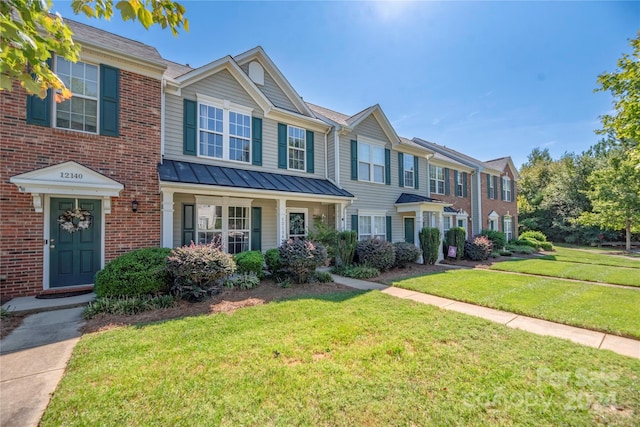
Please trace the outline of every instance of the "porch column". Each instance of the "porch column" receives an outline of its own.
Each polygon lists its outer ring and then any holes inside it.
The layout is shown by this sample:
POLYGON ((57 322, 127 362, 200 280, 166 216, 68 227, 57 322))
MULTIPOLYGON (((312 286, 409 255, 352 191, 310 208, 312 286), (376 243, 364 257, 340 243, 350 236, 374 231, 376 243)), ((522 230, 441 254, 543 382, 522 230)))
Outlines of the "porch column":
POLYGON ((283 242, 287 240, 287 232, 286 209, 286 199, 282 198, 276 200, 276 216, 277 222, 276 226, 277 244, 279 247, 283 242))
POLYGON ((344 231, 345 229, 345 219, 343 214, 344 212, 345 204, 343 203, 336 203, 335 205, 334 203, 335 211, 335 226, 336 230, 340 231, 344 231))
POLYGON ((441 243, 438 252, 438 257, 437 262, 441 262, 444 258, 442 248, 442 243, 444 239, 443 224, 443 213, 441 212, 437 212, 436 215, 436 220, 437 228, 439 229, 441 238, 441 243))
MULTIPOLYGON (((415 220, 414 239, 415 245, 419 248, 421 247, 420 242, 419 233, 422 228, 423 220, 423 212, 421 208, 415 211, 415 220)), ((424 264, 424 259, 421 254, 418 260, 418 263, 424 264)))
POLYGON ((174 211, 173 192, 164 190, 162 192, 162 230, 161 241, 162 247, 170 248, 174 248, 173 239, 173 217, 174 211))

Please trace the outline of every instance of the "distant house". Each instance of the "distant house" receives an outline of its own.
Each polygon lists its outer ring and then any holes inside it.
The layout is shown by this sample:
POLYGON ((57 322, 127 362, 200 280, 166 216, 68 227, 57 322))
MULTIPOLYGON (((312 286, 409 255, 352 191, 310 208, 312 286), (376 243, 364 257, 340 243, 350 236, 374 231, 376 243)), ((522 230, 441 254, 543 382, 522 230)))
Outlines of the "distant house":
POLYGON ((418 244, 418 231, 426 225, 446 230, 457 225, 466 229, 469 237, 483 228, 499 229, 514 237, 517 226, 515 184, 518 175, 509 157, 485 162, 422 139, 400 138, 378 104, 350 116, 304 101, 260 46, 234 57, 226 56, 196 69, 165 60, 152 47, 69 20, 77 39, 84 44, 80 62, 74 64, 54 57, 53 67, 75 94, 71 100, 55 105, 50 94, 45 100, 28 96, 16 85, 13 92, 0 92, 2 156, 2 251, 0 255, 0 295, 6 297, 91 287, 95 273, 109 260, 132 249, 153 246, 171 247, 218 240, 227 253, 274 248, 288 238, 305 237, 317 221, 358 232, 358 239, 376 238, 418 244))

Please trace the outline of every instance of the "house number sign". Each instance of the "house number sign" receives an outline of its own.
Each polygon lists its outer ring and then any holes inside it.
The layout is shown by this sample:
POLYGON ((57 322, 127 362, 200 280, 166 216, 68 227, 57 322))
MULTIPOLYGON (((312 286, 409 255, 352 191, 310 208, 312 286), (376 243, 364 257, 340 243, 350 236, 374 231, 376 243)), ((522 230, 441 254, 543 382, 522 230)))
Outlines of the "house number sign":
POLYGON ((66 172, 60 172, 60 177, 64 179, 81 179, 83 178, 83 174, 82 173, 66 172))

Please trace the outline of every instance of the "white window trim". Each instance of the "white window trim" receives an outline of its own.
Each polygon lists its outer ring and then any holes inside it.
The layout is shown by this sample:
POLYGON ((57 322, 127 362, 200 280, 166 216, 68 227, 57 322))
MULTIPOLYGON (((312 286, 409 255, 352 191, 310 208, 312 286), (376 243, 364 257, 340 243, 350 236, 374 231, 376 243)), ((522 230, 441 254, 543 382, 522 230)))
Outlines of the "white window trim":
POLYGON ((454 225, 453 216, 454 218, 455 214, 445 214, 447 213, 443 214, 443 219, 442 223, 443 227, 443 233, 445 233, 450 229, 456 226, 454 225), (445 219, 448 218, 449 220, 449 228, 446 228, 445 225, 445 219))
POLYGON ((436 165, 430 164, 428 174, 429 172, 429 187, 430 193, 435 194, 444 195, 446 191, 446 178, 444 174, 445 167, 436 165), (437 178, 437 170, 438 168, 442 170, 443 179, 441 180, 437 178), (431 178, 431 172, 432 168, 436 168, 435 178, 431 178), (432 179, 436 183, 434 191, 431 191, 431 184, 432 179), (442 192, 438 192, 438 182, 442 182, 442 192))
POLYGON ((252 118, 253 109, 239 104, 234 103, 228 100, 224 100, 197 93, 196 95, 197 105, 197 157, 227 161, 245 165, 252 163, 252 139, 253 135, 252 118), (200 135, 201 130, 200 123, 200 105, 204 105, 222 109, 223 113, 222 153, 222 158, 204 155, 200 153, 200 148, 201 144, 200 135), (232 112, 250 116, 249 157, 248 162, 230 159, 230 126, 229 113, 232 112))
POLYGON ((464 197, 464 187, 463 172, 459 171, 456 171, 457 179, 455 183, 455 193, 456 197, 464 197), (459 193, 458 195, 458 191, 459 189, 459 193))
POLYGON ((384 223, 383 221, 384 226, 383 239, 386 240, 387 233, 386 226, 386 220, 387 212, 380 210, 358 210, 357 214, 358 216, 358 241, 362 240, 361 236, 362 236, 360 228, 361 220, 360 222, 360 217, 371 217, 371 234, 366 234, 370 237, 376 236, 373 229, 374 227, 374 217, 384 217, 384 223))
POLYGON ((512 201, 511 186, 511 181, 510 177, 506 176, 502 176, 501 179, 502 179, 503 195, 504 201, 510 202, 512 201))
POLYGON ((287 149, 287 170, 295 171, 300 172, 306 172, 307 164, 306 165, 307 146, 308 142, 306 136, 306 129, 298 126, 292 125, 287 125, 287 133, 286 137, 287 149), (304 136, 304 144, 305 148, 303 149, 296 148, 289 145, 289 129, 294 128, 301 130, 304 136), (298 151, 303 151, 303 166, 301 169, 293 168, 289 167, 290 153, 291 149, 298 151))
POLYGON ((386 159, 384 159, 382 164, 378 164, 373 161, 374 156, 373 151, 374 147, 378 148, 383 150, 383 156, 386 156, 385 149, 385 143, 374 139, 363 136, 357 135, 358 152, 358 156, 357 160, 358 168, 358 181, 382 185, 386 185, 386 159), (359 167, 361 160, 360 153, 362 152, 359 148, 360 144, 364 144, 370 146, 370 156, 369 161, 361 161, 369 164, 369 173, 370 179, 368 180, 361 179, 359 171, 359 167), (374 181, 374 165, 382 166, 383 170, 382 181, 380 182, 374 181))
MULTIPOLYGON (((92 132, 57 126, 57 114, 58 102, 52 101, 53 106, 50 119, 54 128, 66 131, 70 131, 92 135, 100 135, 100 97, 101 95, 100 90, 101 86, 100 73, 100 65, 91 62, 83 61, 77 61, 82 63, 92 65, 97 68, 97 73, 96 104, 96 132, 92 132)), ((57 68, 57 62, 58 58, 65 59, 65 58, 55 55, 54 60, 55 67, 57 68)), ((93 100, 93 98, 80 95, 76 95, 81 98, 93 100)), ((72 64, 71 61, 66 60, 72 64)))
MULTIPOLYGON (((308 208, 286 208, 287 222, 287 238, 289 239, 291 238, 290 231, 290 213, 304 213, 305 228, 305 232, 303 236, 304 237, 308 236, 309 226, 309 221, 308 208)), ((298 235, 293 237, 299 237, 298 235)))
POLYGON ((509 242, 513 237, 513 219, 511 215, 507 215, 503 216, 503 225, 505 221, 509 221, 509 226, 508 228, 503 226, 503 228, 502 232, 505 234, 507 242, 509 242), (506 228, 508 229, 503 229, 506 228))
POLYGON ((222 212, 221 247, 224 252, 228 252, 228 240, 229 226, 228 222, 229 214, 228 207, 241 207, 248 208, 247 217, 249 235, 248 245, 249 251, 251 247, 251 209, 253 199, 235 198, 225 196, 221 197, 203 196, 195 195, 195 206, 196 214, 195 231, 196 239, 200 231, 198 227, 198 205, 214 205, 222 207, 222 212))
POLYGON ((403 183, 405 188, 415 188, 415 172, 414 168, 415 164, 415 156, 407 153, 403 153, 403 183), (411 170, 407 171, 406 166, 407 158, 411 158, 411 170), (411 172, 411 179, 408 185, 406 177, 407 172, 411 172))

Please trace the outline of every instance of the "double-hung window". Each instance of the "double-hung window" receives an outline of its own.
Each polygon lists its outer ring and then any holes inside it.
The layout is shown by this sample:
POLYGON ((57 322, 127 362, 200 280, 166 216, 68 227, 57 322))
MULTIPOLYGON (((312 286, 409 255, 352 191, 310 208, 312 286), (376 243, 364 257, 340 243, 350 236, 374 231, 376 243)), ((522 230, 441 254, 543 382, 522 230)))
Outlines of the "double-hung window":
POLYGON ((226 202, 223 198, 196 196, 196 210, 197 226, 196 235, 198 244, 208 244, 213 242, 219 245, 230 254, 234 254, 249 250, 250 236, 250 201, 243 199, 232 199, 226 202))
POLYGON ((198 129, 198 152, 199 156, 249 163, 251 158, 251 109, 225 101, 219 100, 202 95, 198 95, 199 112, 198 129))
POLYGON ((293 126, 288 126, 287 136, 288 152, 288 169, 303 171, 305 171, 306 134, 306 130, 293 126))
POLYGON ((307 233, 307 223, 308 209, 304 208, 292 208, 287 210, 288 222, 288 237, 292 239, 295 238, 302 238, 306 237, 307 233))
POLYGON ((452 220, 451 216, 446 215, 444 216, 443 217, 443 231, 446 235, 446 233, 450 228, 451 230, 451 224, 452 220))
POLYGON ((512 225, 512 217, 510 216, 504 216, 503 219, 503 232, 505 233, 507 242, 511 241, 513 236, 512 225))
POLYGON ((502 179, 502 192, 503 200, 506 201, 512 201, 511 186, 511 181, 509 177, 507 176, 503 176, 502 179))
POLYGON ((358 236, 359 240, 366 240, 372 238, 386 239, 386 216, 382 215, 359 215, 358 220, 358 236))
POLYGON ((429 167, 430 187, 430 192, 433 194, 445 194, 445 184, 444 169, 443 167, 430 165, 429 167))
POLYGON ((383 147, 378 147, 370 144, 359 142, 358 145, 358 180, 363 181, 368 181, 378 183, 385 183, 385 151, 383 147))
POLYGON ((249 250, 249 207, 232 206, 228 206, 228 229, 227 250, 229 254, 234 254, 249 250))
POLYGON ((455 192, 456 196, 461 197, 463 196, 464 192, 463 178, 464 176, 462 172, 456 172, 455 175, 456 179, 455 188, 455 192))
POLYGON ((405 153, 403 156, 404 181, 404 187, 413 188, 414 186, 415 175, 414 166, 415 166, 414 162, 414 156, 405 153))
POLYGON ((221 244, 222 232, 222 206, 218 205, 198 204, 197 207, 197 227, 197 240, 198 244, 206 244, 214 242, 221 244))
POLYGON ((487 179, 488 185, 488 198, 491 199, 495 198, 495 194, 494 181, 492 176, 488 175, 488 181, 487 179))
POLYGON ((55 127, 93 133, 98 132, 98 66, 82 62, 73 63, 59 56, 56 56, 55 70, 58 76, 72 93, 72 97, 60 103, 55 103, 55 127))

